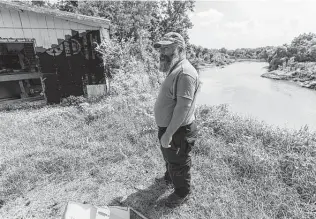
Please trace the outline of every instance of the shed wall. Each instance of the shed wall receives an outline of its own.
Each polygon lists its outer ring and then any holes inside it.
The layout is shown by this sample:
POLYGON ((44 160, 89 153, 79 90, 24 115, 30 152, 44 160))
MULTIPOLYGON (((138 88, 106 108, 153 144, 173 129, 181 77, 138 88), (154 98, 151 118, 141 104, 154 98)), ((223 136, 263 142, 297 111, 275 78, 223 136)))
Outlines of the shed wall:
MULTIPOLYGON (((41 50, 41 48, 47 49, 52 47, 52 45, 56 45, 58 44, 72 35, 74 30, 80 33, 85 32, 88 30, 100 30, 101 28, 90 26, 83 24, 54 17, 47 15, 40 14, 33 12, 23 11, 7 10, 9 9, 0 8, 0 38, 34 38, 36 41, 36 46, 37 50, 41 50)), ((108 30, 102 28, 102 35, 106 34, 108 35, 108 30)), ((107 38, 108 36, 102 36, 107 38)))

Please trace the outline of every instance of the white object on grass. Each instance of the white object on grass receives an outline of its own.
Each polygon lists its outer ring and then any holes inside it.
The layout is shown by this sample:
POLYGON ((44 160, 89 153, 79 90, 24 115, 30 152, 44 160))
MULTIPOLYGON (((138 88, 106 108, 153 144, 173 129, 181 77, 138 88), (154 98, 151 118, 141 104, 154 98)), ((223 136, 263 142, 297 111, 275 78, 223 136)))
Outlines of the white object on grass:
POLYGON ((148 219, 140 213, 138 212, 134 209, 130 207, 110 206, 104 206, 100 207, 94 206, 90 204, 83 204, 75 202, 69 201, 71 202, 68 202, 65 210, 63 214, 62 219, 148 219))

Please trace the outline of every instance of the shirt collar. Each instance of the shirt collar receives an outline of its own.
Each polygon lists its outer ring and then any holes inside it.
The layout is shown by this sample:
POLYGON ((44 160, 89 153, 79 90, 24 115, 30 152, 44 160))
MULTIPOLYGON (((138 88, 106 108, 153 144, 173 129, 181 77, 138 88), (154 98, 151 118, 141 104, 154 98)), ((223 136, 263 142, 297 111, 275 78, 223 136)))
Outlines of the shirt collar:
POLYGON ((186 59, 183 59, 185 58, 181 59, 173 65, 169 71, 167 76, 169 76, 174 69, 184 60, 186 59))

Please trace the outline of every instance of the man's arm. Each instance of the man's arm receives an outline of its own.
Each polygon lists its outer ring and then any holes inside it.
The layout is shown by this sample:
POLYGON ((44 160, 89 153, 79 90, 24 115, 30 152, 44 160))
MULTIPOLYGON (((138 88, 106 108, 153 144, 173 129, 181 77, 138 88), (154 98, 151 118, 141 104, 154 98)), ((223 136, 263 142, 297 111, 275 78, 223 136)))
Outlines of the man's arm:
POLYGON ((177 99, 177 103, 174 109, 172 118, 166 130, 166 133, 171 136, 174 134, 181 125, 185 119, 191 107, 192 101, 191 99, 183 97, 179 97, 178 95, 177 99))

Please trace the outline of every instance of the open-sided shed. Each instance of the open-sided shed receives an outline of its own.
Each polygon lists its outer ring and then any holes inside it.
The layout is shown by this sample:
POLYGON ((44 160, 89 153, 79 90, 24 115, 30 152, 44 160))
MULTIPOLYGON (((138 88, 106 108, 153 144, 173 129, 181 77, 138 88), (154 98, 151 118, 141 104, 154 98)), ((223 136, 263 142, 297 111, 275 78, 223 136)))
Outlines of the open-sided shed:
POLYGON ((72 95, 76 96, 83 95, 87 85, 105 83, 104 72, 104 68, 101 57, 95 52, 94 47, 95 43, 100 43, 102 39, 109 38, 109 20, 96 17, 87 16, 51 9, 19 4, 5 1, 0 1, 0 102, 12 100, 31 100, 41 98, 45 98, 48 103, 59 103, 61 98, 72 95))

